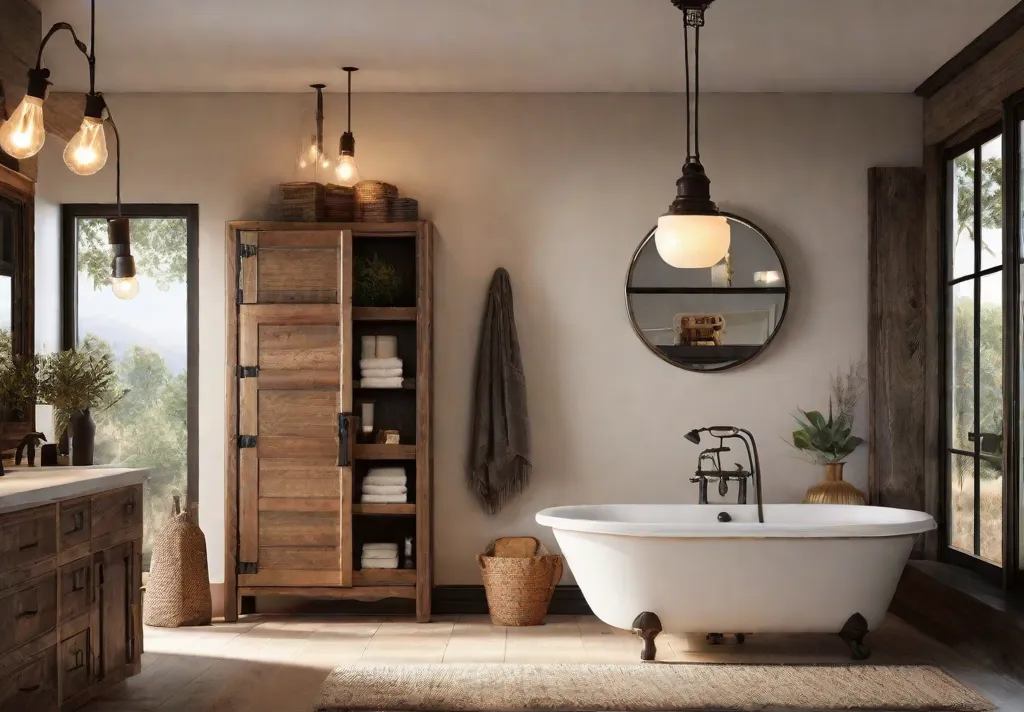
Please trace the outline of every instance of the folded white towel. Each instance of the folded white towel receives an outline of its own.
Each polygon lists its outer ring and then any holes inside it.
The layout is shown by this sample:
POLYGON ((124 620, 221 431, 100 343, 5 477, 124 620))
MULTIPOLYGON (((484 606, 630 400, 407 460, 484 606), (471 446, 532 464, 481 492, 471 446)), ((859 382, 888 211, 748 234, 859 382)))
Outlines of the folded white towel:
POLYGON ((366 484, 365 481, 362 490, 363 494, 378 495, 404 495, 408 492, 406 486, 402 485, 382 485, 366 484))
POLYGON ((373 559, 361 558, 361 569, 398 569, 398 556, 393 557, 388 559, 373 559))
POLYGON ((387 467, 372 467, 368 470, 367 479, 385 476, 399 476, 404 479, 406 475, 406 471, 404 467, 398 466, 389 466, 387 467))
POLYGON ((397 557, 397 551, 386 551, 382 550, 380 551, 364 551, 361 558, 364 560, 375 559, 389 559, 397 557))
POLYGON ((382 359, 393 358, 397 358, 398 347, 397 336, 379 335, 376 338, 376 357, 382 359))
POLYGON ((398 358, 364 358, 359 361, 360 369, 381 369, 402 368, 403 364, 402 360, 398 358))
POLYGON ((407 503, 407 494, 373 495, 375 494, 362 494, 362 503, 371 504, 400 503, 407 503))
POLYGON ((407 485, 407 480, 405 475, 397 475, 393 476, 381 476, 377 477, 369 476, 363 479, 363 490, 368 486, 378 487, 383 486, 387 487, 392 486, 401 486, 403 487, 407 485))
POLYGON ((361 359, 372 359, 377 357, 376 348, 376 336, 361 336, 361 359))
POLYGON ((392 388, 397 389, 402 387, 403 383, 403 379, 399 376, 394 378, 362 378, 359 385, 364 388, 392 388))
POLYGON ((402 377, 404 371, 400 368, 390 368, 386 369, 361 369, 361 377, 365 379, 368 378, 387 378, 402 377))
POLYGON ((372 551, 388 551, 397 553, 399 544, 391 542, 383 542, 381 543, 365 543, 363 546, 363 552, 372 551))

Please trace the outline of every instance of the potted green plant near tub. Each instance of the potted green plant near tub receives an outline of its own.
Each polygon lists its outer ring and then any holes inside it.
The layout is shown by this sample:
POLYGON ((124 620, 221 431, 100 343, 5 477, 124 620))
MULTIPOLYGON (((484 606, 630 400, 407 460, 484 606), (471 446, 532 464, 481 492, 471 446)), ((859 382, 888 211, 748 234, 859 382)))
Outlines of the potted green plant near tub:
POLYGON ((866 364, 862 361, 851 366, 847 374, 837 374, 830 379, 830 399, 827 419, 820 411, 799 411, 800 415, 794 416, 799 427, 792 433, 792 446, 817 464, 823 465, 825 470, 825 480, 809 489, 804 497, 804 503, 829 504, 866 504, 866 497, 861 491, 843 479, 843 470, 846 459, 863 443, 863 439, 852 434, 854 423, 856 406, 866 386, 866 364))
POLYGON ((122 398, 125 392, 119 389, 111 354, 94 352, 86 348, 81 350, 65 350, 40 357, 38 368, 38 394, 40 402, 54 406, 54 439, 61 440, 67 433, 71 443, 71 465, 92 465, 95 440, 95 423, 92 418, 92 410, 105 410, 122 398))

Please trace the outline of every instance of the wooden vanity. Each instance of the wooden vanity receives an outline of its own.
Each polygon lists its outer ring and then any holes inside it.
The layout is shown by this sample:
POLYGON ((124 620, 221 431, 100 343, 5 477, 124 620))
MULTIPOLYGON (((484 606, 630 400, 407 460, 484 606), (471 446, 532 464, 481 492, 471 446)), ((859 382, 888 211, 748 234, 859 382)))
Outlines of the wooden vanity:
POLYGON ((142 649, 141 603, 142 481, 146 470, 90 467, 54 467, 50 468, 16 468, 0 479, 0 712, 45 712, 76 709, 107 687, 139 672, 142 649))

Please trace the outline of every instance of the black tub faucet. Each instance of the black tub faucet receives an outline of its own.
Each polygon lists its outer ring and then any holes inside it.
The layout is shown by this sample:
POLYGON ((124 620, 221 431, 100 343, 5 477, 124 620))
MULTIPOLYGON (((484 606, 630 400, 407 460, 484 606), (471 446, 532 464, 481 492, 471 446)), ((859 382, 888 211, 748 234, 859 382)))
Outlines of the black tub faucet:
POLYGON ((699 444, 701 440, 701 433, 706 433, 722 442, 727 439, 739 439, 745 446, 750 464, 750 472, 754 481, 759 524, 764 522, 761 474, 758 451, 754 437, 749 430, 732 426, 712 426, 689 431, 685 436, 688 441, 695 444, 699 444))

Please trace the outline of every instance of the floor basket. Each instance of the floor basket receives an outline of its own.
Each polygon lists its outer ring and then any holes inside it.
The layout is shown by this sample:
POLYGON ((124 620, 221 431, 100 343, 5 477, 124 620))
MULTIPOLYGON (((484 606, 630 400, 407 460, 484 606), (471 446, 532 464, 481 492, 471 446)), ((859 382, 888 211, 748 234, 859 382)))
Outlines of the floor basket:
POLYGON ((148 626, 170 627, 209 625, 212 617, 212 603, 208 572, 205 535, 195 522, 195 507, 192 515, 180 512, 178 497, 174 497, 173 514, 169 522, 158 535, 154 544, 150 572, 147 580, 143 611, 143 623, 148 626))
POLYGON ((531 626, 543 624, 555 587, 561 579, 563 568, 562 556, 550 554, 543 544, 531 537, 516 537, 496 540, 488 549, 486 554, 477 556, 486 593, 492 623, 501 626, 531 626))

